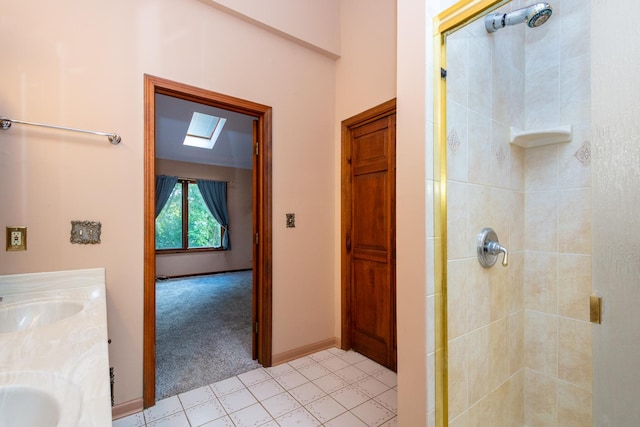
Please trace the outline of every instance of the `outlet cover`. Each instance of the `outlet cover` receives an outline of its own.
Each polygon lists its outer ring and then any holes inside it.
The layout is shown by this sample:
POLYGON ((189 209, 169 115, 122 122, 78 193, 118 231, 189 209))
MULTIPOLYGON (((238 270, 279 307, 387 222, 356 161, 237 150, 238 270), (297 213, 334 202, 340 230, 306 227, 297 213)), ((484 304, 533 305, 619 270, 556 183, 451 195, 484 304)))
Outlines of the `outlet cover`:
POLYGON ((13 226, 11 227, 6 227, 6 251, 27 251, 27 227, 23 226, 13 226))

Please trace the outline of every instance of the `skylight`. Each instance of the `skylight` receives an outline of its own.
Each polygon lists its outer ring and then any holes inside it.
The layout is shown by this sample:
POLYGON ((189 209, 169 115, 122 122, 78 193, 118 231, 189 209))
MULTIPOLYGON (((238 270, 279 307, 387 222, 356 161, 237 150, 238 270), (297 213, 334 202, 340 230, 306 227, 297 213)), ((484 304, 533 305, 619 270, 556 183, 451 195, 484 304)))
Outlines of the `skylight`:
POLYGON ((191 146, 208 149, 212 149, 216 142, 220 134, 227 119, 196 112, 194 111, 183 145, 191 146))

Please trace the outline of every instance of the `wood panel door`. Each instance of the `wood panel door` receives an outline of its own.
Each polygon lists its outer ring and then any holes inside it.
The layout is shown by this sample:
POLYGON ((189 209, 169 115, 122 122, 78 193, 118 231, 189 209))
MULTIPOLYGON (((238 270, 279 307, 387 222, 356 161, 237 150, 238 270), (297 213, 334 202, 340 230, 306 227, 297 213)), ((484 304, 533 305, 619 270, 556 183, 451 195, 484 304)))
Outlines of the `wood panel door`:
POLYGON ((395 213, 395 99, 343 122, 342 219, 343 249, 342 253, 343 311, 342 345, 343 349, 352 349, 391 369, 396 370, 396 336, 395 213))

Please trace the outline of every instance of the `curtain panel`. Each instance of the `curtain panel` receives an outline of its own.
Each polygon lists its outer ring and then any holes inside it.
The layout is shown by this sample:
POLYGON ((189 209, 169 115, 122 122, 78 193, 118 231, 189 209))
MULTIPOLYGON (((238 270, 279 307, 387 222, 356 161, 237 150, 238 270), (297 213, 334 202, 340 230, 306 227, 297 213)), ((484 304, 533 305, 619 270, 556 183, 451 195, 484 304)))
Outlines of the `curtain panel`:
POLYGON ((224 231, 222 238, 222 247, 226 250, 230 249, 230 239, 228 226, 227 193, 227 183, 222 181, 196 180, 197 185, 202 195, 206 205, 217 222, 223 227, 224 231))

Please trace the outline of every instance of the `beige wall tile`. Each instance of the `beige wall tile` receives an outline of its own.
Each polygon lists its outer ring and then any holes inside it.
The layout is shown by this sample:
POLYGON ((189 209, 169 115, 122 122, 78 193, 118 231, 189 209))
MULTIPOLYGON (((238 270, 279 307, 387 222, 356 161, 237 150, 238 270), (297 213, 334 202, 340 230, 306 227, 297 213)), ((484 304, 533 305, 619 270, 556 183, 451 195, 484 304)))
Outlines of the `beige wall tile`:
MULTIPOLYGON (((469 170, 468 172, 469 182, 482 185, 490 185, 490 179, 491 148, 490 133, 490 119, 474 110, 469 110, 468 117, 468 139, 469 143, 468 160, 469 170)), ((469 101, 472 102, 471 95, 469 101)))
POLYGON ((449 382, 448 404, 449 410, 449 419, 453 419, 457 417, 467 410, 469 406, 468 399, 468 370, 467 355, 468 353, 467 336, 463 336, 449 342, 448 378, 449 382))
POLYGON ((592 393, 589 391, 559 380, 558 385, 558 421, 557 425, 563 427, 592 427, 592 393))
POLYGON ((480 427, 493 426, 497 425, 495 421, 496 417, 492 397, 488 395, 482 399, 469 409, 469 427, 480 427))
POLYGON ((555 378, 527 369, 525 373, 525 420, 527 427, 547 427, 556 425, 557 413, 557 381, 555 378))
POLYGON ((557 311, 558 259, 558 255, 554 253, 538 252, 526 252, 525 257, 524 280, 524 297, 526 309, 555 314, 557 311))
POLYGON ((584 322, 571 319, 559 318, 558 323, 558 378, 571 383, 588 390, 592 389, 592 342, 591 323, 584 322))
POLYGON ((524 390, 525 380, 525 369, 521 369, 515 374, 510 377, 509 382, 509 389, 508 406, 510 411, 509 422, 505 425, 509 427, 520 427, 524 426, 525 420, 525 394, 524 390))
POLYGON ((491 317, 490 294, 491 290, 490 285, 490 281, 491 271, 482 267, 476 259, 471 258, 466 260, 467 264, 467 286, 468 292, 467 299, 467 322, 468 330, 472 331, 481 327, 486 326, 490 323, 491 317))
POLYGON ((491 321, 505 318, 509 312, 509 289, 510 285, 509 280, 509 269, 502 267, 500 258, 491 269, 490 284, 490 305, 491 321))
POLYGON ((491 390, 491 380, 490 375, 491 361, 489 356, 491 352, 489 326, 485 326, 468 334, 468 363, 469 373, 468 377, 469 385, 469 405, 474 405, 481 399, 485 398, 491 390))
POLYGON ((590 189, 575 189, 573 190, 563 190, 559 191, 558 204, 558 237, 559 251, 565 253, 591 254, 591 194, 590 189))
POLYGON ((574 188, 587 188, 591 186, 591 128, 589 123, 585 124, 573 124, 573 137, 571 142, 559 145, 559 188, 563 189, 574 188))
POLYGON ((447 303, 448 307, 447 312, 448 321, 447 326, 447 330, 449 339, 453 339, 469 331, 467 322, 468 304, 468 295, 470 291, 467 285, 467 267, 468 261, 464 259, 462 260, 454 260, 448 261, 447 286, 447 303))
POLYGON ((524 347, 525 325, 525 321, 524 310, 508 316, 508 325, 509 341, 508 345, 509 359, 509 372, 512 376, 524 368, 524 347))
POLYGON ((557 189, 558 185, 558 145, 554 144, 525 150, 525 187, 526 191, 547 191, 557 189))
POLYGON ((509 254, 510 262, 508 269, 508 311, 510 315, 524 309, 524 266, 525 252, 515 252, 509 254))
POLYGON ((540 192, 528 193, 525 196, 525 208, 526 212, 525 225, 525 247, 531 251, 539 251, 556 252, 558 247, 558 228, 557 224, 558 212, 558 203, 556 191, 544 191, 540 192))
MULTIPOLYGON (((450 427, 469 427, 469 420, 468 411, 462 414, 456 418, 454 419, 450 419, 449 424, 450 427)), ((429 426, 435 425, 435 419, 433 424, 429 424, 429 426)))
POLYGON ((488 356, 490 360, 488 373, 489 377, 490 389, 493 390, 508 380, 509 376, 509 324, 508 319, 505 318, 491 323, 489 327, 489 351, 488 356))
POLYGON ((534 311, 525 310, 525 366, 530 369, 547 375, 556 376, 558 363, 557 316, 534 311))
POLYGON ((467 184, 452 181, 448 181, 447 187, 447 259, 457 259, 465 257, 468 253, 469 239, 467 235, 467 184))
POLYGON ((558 315, 584 321, 589 321, 589 297, 592 293, 591 256, 587 255, 573 255, 559 254, 558 259, 558 315))

